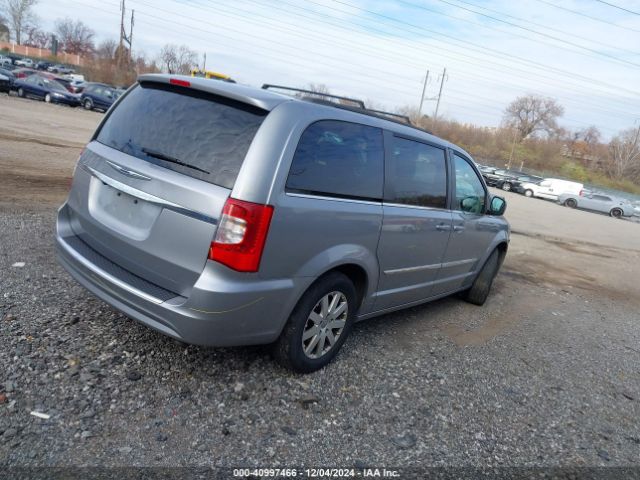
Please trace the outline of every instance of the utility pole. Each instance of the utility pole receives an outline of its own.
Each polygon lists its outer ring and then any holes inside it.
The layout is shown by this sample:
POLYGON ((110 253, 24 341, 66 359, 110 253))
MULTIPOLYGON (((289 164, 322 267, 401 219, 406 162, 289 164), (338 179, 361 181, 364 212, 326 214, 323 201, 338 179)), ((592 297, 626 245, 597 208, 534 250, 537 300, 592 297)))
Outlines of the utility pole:
POLYGON ((120 7, 121 13, 120 34, 118 51, 117 58, 117 62, 119 68, 121 64, 122 53, 123 49, 124 33, 125 32, 124 28, 125 6, 125 0, 121 0, 120 7))
POLYGON ((418 112, 418 116, 421 117, 422 113, 423 104, 425 97, 426 89, 429 77, 429 70, 427 70, 425 78, 421 97, 418 112))
POLYGON ((134 23, 134 17, 135 11, 136 10, 132 9, 130 25, 130 30, 128 42, 129 44, 129 59, 131 62, 132 58, 132 39, 134 23))
POLYGON ((434 121, 437 119, 440 102, 442 94, 443 86, 445 80, 446 74, 446 68, 444 68, 441 80, 441 83, 438 96, 437 98, 437 102, 435 111, 434 116, 434 121))
POLYGON ((203 66, 202 70, 205 71, 206 71, 206 59, 207 57, 206 52, 204 52, 203 57, 203 66))

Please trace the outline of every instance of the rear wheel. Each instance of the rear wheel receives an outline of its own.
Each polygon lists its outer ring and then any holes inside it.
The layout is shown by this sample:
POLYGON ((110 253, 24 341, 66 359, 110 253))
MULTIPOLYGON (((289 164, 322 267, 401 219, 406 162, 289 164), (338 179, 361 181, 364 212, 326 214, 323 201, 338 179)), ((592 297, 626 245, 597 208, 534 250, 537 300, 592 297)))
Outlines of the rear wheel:
POLYGON ((279 338, 274 345, 274 353, 277 360, 284 366, 298 372, 309 373, 324 367, 335 357, 351 330, 356 311, 357 294, 353 283, 342 273, 332 272, 319 280, 307 290, 298 303, 288 320, 279 338))
POLYGON ((622 210, 618 208, 615 208, 610 211, 610 216, 616 218, 622 218, 623 214, 623 212, 622 210))
POLYGON ((577 203, 575 199, 569 198, 564 203, 565 206, 571 208, 575 208, 577 207, 577 203))
POLYGON ((480 271, 469 290, 464 293, 463 298, 468 302, 477 305, 483 305, 487 299, 494 279, 499 269, 499 252, 496 248, 491 254, 480 271))
POLYGON ((510 191, 512 190, 512 186, 511 183, 507 182, 504 182, 502 185, 502 189, 505 191, 510 191))
POLYGON ((533 191, 529 189, 527 189, 526 191, 525 189, 524 195, 529 198, 533 196, 533 191))

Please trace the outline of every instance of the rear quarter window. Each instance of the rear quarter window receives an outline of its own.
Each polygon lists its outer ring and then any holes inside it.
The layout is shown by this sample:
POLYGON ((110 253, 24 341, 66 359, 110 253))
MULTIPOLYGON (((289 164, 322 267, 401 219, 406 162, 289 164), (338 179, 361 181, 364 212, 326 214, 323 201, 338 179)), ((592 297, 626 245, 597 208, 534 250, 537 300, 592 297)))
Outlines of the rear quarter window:
POLYGON ((312 124, 302 134, 293 158, 286 185, 289 191, 349 198, 371 200, 381 200, 383 189, 384 154, 382 129, 344 121, 324 120, 312 124))
POLYGON ((187 88, 149 82, 144 82, 130 91, 109 115, 96 137, 97 141, 128 154, 189 176, 231 189, 253 139, 268 112, 252 106, 220 96, 187 88))

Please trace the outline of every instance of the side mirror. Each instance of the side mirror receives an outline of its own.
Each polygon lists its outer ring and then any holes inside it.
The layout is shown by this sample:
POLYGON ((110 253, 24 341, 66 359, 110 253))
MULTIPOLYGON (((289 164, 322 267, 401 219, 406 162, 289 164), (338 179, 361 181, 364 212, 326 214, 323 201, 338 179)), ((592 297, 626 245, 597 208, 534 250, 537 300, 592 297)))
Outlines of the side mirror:
POLYGON ((507 204, 504 198, 497 196, 492 197, 488 214, 495 216, 502 216, 506 210, 507 204))

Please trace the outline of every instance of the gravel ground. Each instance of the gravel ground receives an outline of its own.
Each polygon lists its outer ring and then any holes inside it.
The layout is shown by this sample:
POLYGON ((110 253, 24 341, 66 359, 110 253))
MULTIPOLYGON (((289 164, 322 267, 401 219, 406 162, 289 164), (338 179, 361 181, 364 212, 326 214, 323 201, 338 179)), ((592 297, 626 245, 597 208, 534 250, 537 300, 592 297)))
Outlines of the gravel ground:
POLYGON ((0 208, 0 326, 0 460, 4 465, 203 466, 328 465, 348 467, 361 465, 552 466, 638 465, 640 457, 640 377, 640 325, 637 305, 606 294, 594 298, 594 292, 531 278, 518 264, 521 253, 559 248, 543 240, 514 235, 512 251, 487 305, 481 309, 452 298, 358 324, 337 361, 316 374, 301 376, 284 371, 273 362, 266 347, 215 349, 186 346, 131 321, 82 289, 56 264, 52 244, 54 213, 51 208, 25 209, 0 208), (32 410, 50 415, 47 420, 33 416, 32 410))

